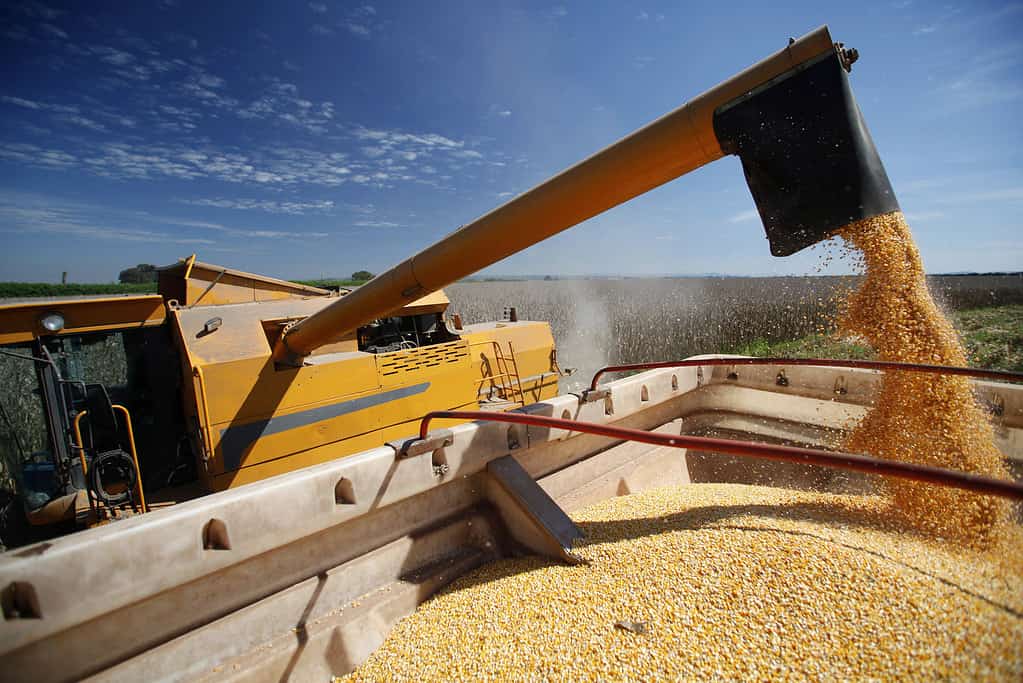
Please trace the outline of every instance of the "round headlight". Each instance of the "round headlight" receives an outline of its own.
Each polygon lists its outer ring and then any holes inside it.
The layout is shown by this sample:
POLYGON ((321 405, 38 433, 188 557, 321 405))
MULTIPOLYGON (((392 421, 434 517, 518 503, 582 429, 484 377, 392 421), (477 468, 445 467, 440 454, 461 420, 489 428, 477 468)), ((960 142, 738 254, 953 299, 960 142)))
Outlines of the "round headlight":
POLYGON ((64 328, 65 322, 63 317, 60 313, 52 312, 42 316, 39 321, 41 327, 47 331, 54 333, 60 332, 64 328))

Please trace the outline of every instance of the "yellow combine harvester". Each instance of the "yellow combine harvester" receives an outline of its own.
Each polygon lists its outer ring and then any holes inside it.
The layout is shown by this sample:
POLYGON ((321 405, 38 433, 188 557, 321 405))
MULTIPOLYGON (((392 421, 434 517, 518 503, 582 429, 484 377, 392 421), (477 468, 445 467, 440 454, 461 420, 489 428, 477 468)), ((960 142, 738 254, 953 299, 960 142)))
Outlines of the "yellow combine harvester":
POLYGON ((512 320, 464 326, 445 317, 449 299, 438 290, 321 345, 299 365, 274 364, 270 352, 286 327, 349 295, 196 262, 193 257, 159 271, 159 295, 29 302, 0 307, 0 343, 7 374, 20 377, 2 390, 6 422, 4 446, 8 476, 17 479, 35 535, 15 526, 17 515, 11 515, 2 539, 8 545, 53 533, 244 484, 356 452, 414 433, 419 417, 435 408, 511 409, 557 395, 558 371, 550 328, 546 323, 512 320))

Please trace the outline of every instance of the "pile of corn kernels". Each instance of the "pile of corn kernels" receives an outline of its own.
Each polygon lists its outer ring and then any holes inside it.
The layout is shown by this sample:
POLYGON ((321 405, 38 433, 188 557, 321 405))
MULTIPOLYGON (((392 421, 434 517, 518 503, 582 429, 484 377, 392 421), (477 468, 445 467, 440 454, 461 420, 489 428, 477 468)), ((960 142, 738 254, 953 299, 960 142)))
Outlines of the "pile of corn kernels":
POLYGON ((586 563, 570 567, 531 557, 498 561, 458 580, 397 625, 384 644, 350 678, 359 681, 420 680, 592 680, 952 678, 1018 680, 1023 676, 1023 578, 1018 567, 1005 567, 1004 556, 957 548, 905 530, 884 497, 835 495, 736 485, 701 484, 655 490, 605 501, 574 515, 586 535, 576 552, 586 563))
MULTIPOLYGON (((968 365, 966 353, 954 328, 938 308, 928 291, 921 257, 901 211, 849 224, 838 233, 855 251, 850 252, 865 274, 864 282, 848 298, 838 325, 841 333, 860 337, 873 346, 880 360, 946 365, 968 365)), ((992 427, 973 394, 968 378, 904 372, 885 373, 878 396, 870 412, 852 431, 843 449, 884 458, 962 470, 1000 478, 1010 478, 1001 453, 994 444, 992 427)), ((998 542, 1011 510, 1007 501, 957 490, 893 479, 887 483, 894 500, 904 515, 920 528, 936 536, 982 548, 998 542)))

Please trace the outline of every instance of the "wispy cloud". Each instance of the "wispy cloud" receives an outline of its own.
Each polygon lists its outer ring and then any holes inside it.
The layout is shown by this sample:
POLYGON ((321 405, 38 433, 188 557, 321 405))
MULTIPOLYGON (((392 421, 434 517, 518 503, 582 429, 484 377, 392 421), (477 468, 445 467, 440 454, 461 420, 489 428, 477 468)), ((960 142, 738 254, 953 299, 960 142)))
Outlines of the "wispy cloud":
POLYGON ((750 221, 757 219, 759 216, 758 210, 752 210, 744 211, 733 215, 727 220, 731 223, 738 223, 750 221))
POLYGON ((28 109, 49 111, 63 113, 79 113, 78 107, 49 103, 41 102, 18 97, 4 95, 0 97, 0 102, 28 109))
POLYGON ((181 199, 175 200, 180 203, 199 206, 240 210, 257 210, 277 214, 302 215, 310 213, 329 213, 335 206, 335 202, 328 200, 302 201, 284 201, 253 199, 199 198, 197 199, 181 199))
POLYGON ((937 203, 948 204, 975 202, 1014 202, 1023 201, 1023 186, 998 189, 944 193, 933 200, 937 203))
POLYGON ((320 134, 326 132, 327 126, 334 119, 334 103, 327 101, 316 103, 298 96, 298 89, 296 85, 274 78, 261 96, 246 106, 234 112, 239 116, 246 119, 273 119, 302 128, 312 133, 320 134))
POLYGON ((23 196, 15 198, 5 196, 0 199, 0 231, 9 233, 26 231, 95 239, 103 239, 124 242, 157 242, 202 245, 216 244, 214 240, 195 237, 184 237, 178 234, 119 226, 93 216, 89 216, 73 205, 63 206, 48 198, 35 199, 23 196))
POLYGON ((311 2, 307 5, 313 12, 321 14, 325 13, 327 10, 327 5, 321 2, 311 2))
POLYGON ((353 8, 346 13, 346 19, 340 24, 351 34, 362 37, 368 37, 382 26, 377 20, 377 12, 374 6, 370 5, 365 5, 353 8))
POLYGON ((298 232, 258 227, 229 225, 218 222, 157 215, 142 211, 128 211, 27 193, 1 192, 0 197, 0 232, 30 231, 89 238, 136 242, 157 242, 209 246, 218 244, 224 237, 263 240, 286 240, 324 238, 330 233, 321 231, 304 231, 298 232), (198 233, 194 235, 182 235, 182 229, 198 233), (138 227, 145 223, 152 227, 138 227))
POLYGON ((905 212, 904 214, 907 220, 911 222, 922 222, 936 219, 944 217, 944 213, 940 211, 924 211, 920 212, 905 212))
POLYGON ((395 228, 400 227, 400 224, 388 221, 377 221, 364 220, 353 223, 357 227, 384 228, 395 228))
POLYGON ((932 24, 933 25, 923 25, 916 28, 912 32, 914 36, 927 35, 936 32, 938 27, 932 24))
POLYGON ((956 70, 946 74, 934 94, 942 98, 942 109, 944 113, 960 112, 966 109, 986 107, 1023 99, 1023 86, 1016 77, 1023 62, 1023 48, 1018 44, 994 45, 987 49, 974 52, 966 59, 956 65, 956 70))
POLYGON ((78 158, 61 150, 49 149, 26 143, 0 143, 0 159, 37 167, 51 169, 66 169, 74 167, 80 163, 78 158))
POLYGON ((50 36, 64 40, 68 39, 69 35, 62 29, 50 23, 39 23, 39 29, 44 33, 50 36))
MULTIPOLYGON (((311 26, 310 30, 313 34, 323 36, 333 36, 338 29, 361 38, 369 38, 384 27, 384 23, 378 17, 376 7, 366 4, 348 9, 340 20, 329 24, 321 20, 311 26)), ((310 3, 309 7, 315 12, 325 18, 327 7, 319 3, 310 3), (317 9, 322 6, 322 11, 317 9)))

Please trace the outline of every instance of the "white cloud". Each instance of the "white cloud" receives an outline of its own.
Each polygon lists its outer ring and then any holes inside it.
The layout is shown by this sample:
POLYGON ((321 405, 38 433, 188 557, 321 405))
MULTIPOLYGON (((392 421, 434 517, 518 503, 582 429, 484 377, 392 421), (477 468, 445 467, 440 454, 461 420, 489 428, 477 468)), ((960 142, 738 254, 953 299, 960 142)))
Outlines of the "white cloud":
POLYGON ((735 214, 727 220, 731 223, 737 223, 749 221, 757 219, 760 216, 757 210, 753 209, 735 214))
POLYGON ((335 207, 335 203, 330 200, 298 201, 283 201, 248 199, 200 198, 198 199, 181 199, 175 200, 181 203, 197 206, 242 210, 258 210, 276 214, 303 215, 309 213, 328 213, 335 207))
POLYGON ((327 7, 324 3, 320 2, 311 2, 307 5, 313 12, 321 14, 325 13, 327 11, 327 7))
POLYGON ((112 47, 99 45, 88 48, 92 54, 99 56, 100 60, 106 63, 116 66, 125 66, 135 61, 135 57, 130 53, 112 47))
POLYGON ((371 5, 363 5, 351 9, 347 12, 344 20, 339 23, 339 27, 346 29, 349 33, 361 37, 366 38, 370 37, 373 33, 380 30, 383 26, 377 19, 377 9, 371 5))
POLYGON ((0 159, 51 169, 64 169, 73 167, 80 162, 76 157, 63 151, 43 148, 36 145, 24 143, 0 143, 0 159))
POLYGON ((92 130, 96 132, 106 132, 107 128, 101 124, 89 118, 76 114, 63 114, 56 117, 58 120, 92 130))
POLYGON ((30 17, 51 21, 55 19, 65 12, 61 10, 54 9, 40 2, 29 0, 28 1, 19 3, 13 5, 12 9, 30 17))
POLYGON ((310 133, 319 134, 325 133, 334 116, 334 103, 329 101, 315 103, 297 96, 298 89, 296 85, 274 78, 261 96, 245 107, 234 112, 243 119, 275 119, 297 127, 303 128, 310 133))
POLYGON ((933 33, 937 30, 937 25, 923 25, 914 29, 912 33, 917 36, 921 35, 925 35, 933 33))
POLYGON ((943 217, 945 214, 940 211, 925 211, 921 212, 905 212, 904 214, 906 219, 911 222, 921 222, 935 219, 943 217))
POLYGON ((0 97, 0 102, 34 110, 44 110, 62 113, 78 113, 79 109, 73 106, 61 105, 46 103, 6 95, 0 97))
POLYGON ((39 23, 39 29, 50 36, 62 39, 68 39, 69 37, 67 33, 55 25, 48 23, 39 23))
POLYGON ((199 85, 209 88, 220 88, 224 86, 225 80, 215 75, 203 72, 198 75, 196 80, 199 85))
POLYGON ((642 10, 641 10, 637 16, 635 18, 640 21, 645 21, 649 19, 649 15, 646 11, 642 10))
POLYGON ((150 230, 142 230, 132 227, 128 228, 115 225, 98 217, 89 215, 73 205, 62 205, 51 198, 37 198, 22 196, 4 196, 0 200, 0 232, 26 232, 56 234, 93 239, 105 239, 123 242, 157 242, 204 245, 216 244, 213 240, 201 238, 186 238, 176 234, 171 234, 150 230))
POLYGON ((387 221, 358 221, 353 224, 358 227, 385 228, 393 228, 400 227, 400 224, 387 221))
POLYGON ((947 204, 977 202, 1006 202, 1023 201, 1023 187, 1012 187, 994 190, 985 190, 966 192, 958 192, 944 193, 932 201, 936 203, 947 204))

